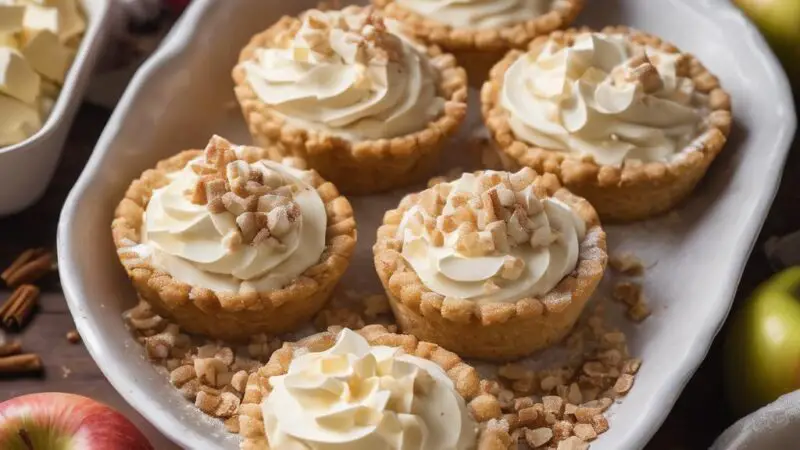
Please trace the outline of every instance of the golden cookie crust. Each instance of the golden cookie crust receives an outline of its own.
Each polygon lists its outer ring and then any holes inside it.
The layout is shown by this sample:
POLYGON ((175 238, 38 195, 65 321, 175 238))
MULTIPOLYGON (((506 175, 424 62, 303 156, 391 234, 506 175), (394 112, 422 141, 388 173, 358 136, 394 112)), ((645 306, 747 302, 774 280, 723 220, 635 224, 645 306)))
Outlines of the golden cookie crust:
POLYGON ((447 51, 506 52, 511 49, 523 49, 534 38, 568 26, 573 22, 584 6, 586 0, 555 0, 549 12, 533 19, 499 29, 473 29, 455 28, 424 16, 401 6, 394 0, 372 0, 372 3, 389 17, 402 22, 413 36, 426 43, 439 46, 447 51))
POLYGON ((394 0, 372 0, 373 4, 391 18, 400 21, 412 36, 431 45, 435 45, 454 55, 467 72, 470 85, 479 88, 486 79, 491 68, 511 49, 523 49, 538 36, 548 34, 552 31, 568 27, 584 8, 585 0, 555 0, 549 12, 533 19, 499 29, 489 29, 477 30, 456 28, 424 16, 401 6, 394 0))
MULTIPOLYGON (((677 158, 670 162, 625 163, 622 167, 600 165, 591 160, 579 159, 568 153, 536 147, 517 139, 508 122, 509 112, 501 106, 500 99, 505 74, 511 65, 525 53, 514 50, 495 66, 481 92, 482 112, 485 123, 501 154, 504 166, 511 171, 524 165, 540 172, 548 172, 557 175, 566 188, 588 200, 596 209, 605 222, 627 222, 641 220, 668 212, 688 197, 726 143, 732 124, 730 95, 721 87, 718 78, 709 72, 694 56, 687 54, 686 75, 692 78, 698 91, 708 95, 710 112, 707 118, 707 131, 677 158)), ((622 26, 604 28, 601 32, 607 34, 623 34, 635 43, 653 47, 669 53, 682 53, 675 46, 655 36, 622 26)), ((572 42, 579 33, 594 31, 588 28, 574 28, 538 38, 530 44, 529 51, 538 53, 550 37, 572 42)))
MULTIPOLYGON (((338 281, 347 268, 356 243, 356 225, 351 205, 345 197, 341 196, 335 186, 312 171, 312 184, 326 205, 327 221, 326 246, 319 262, 309 268, 288 285, 277 291, 254 293, 225 293, 192 286, 175 279, 168 273, 156 269, 147 261, 141 260, 137 254, 128 250, 131 246, 141 243, 141 229, 144 212, 154 190, 168 184, 167 174, 183 169, 187 163, 201 154, 202 150, 187 150, 159 162, 155 168, 145 171, 139 179, 133 181, 118 206, 111 227, 119 258, 140 297, 150 303, 159 314, 172 319, 188 332, 216 338, 239 341, 260 333, 275 334, 293 330, 305 323, 324 306, 338 281)), ((264 159, 281 162, 283 156, 273 148, 244 147, 241 158, 251 163, 264 159)))
MULTIPOLYGON (((467 402, 470 415, 480 426, 476 448, 483 450, 509 450, 513 448, 508 423, 503 422, 498 399, 494 396, 480 390, 480 378, 476 370, 461 360, 459 356, 435 344, 420 341, 415 336, 391 333, 381 325, 369 325, 357 331, 372 345, 400 347, 408 354, 429 360, 442 367, 452 381, 457 391, 467 402)), ((269 378, 286 374, 295 352, 299 349, 315 352, 325 351, 335 343, 337 332, 327 331, 303 339, 295 343, 287 343, 273 354, 267 364, 249 377, 240 412, 240 433, 243 437, 242 450, 270 450, 265 434, 261 406, 262 401, 269 396, 270 391, 269 378)))
POLYGON ((236 86, 235 93, 252 136, 259 145, 268 146, 277 144, 284 156, 294 156, 304 158, 310 167, 335 184, 344 194, 367 194, 381 192, 412 184, 423 179, 435 168, 446 141, 454 135, 466 116, 467 86, 466 72, 457 63, 455 58, 434 46, 426 47, 427 54, 432 64, 439 73, 438 94, 446 100, 442 115, 418 132, 393 138, 352 142, 323 131, 299 128, 287 122, 284 116, 260 100, 247 81, 243 63, 253 59, 257 49, 277 47, 277 36, 297 32, 302 22, 298 18, 285 16, 267 30, 254 36, 241 53, 239 61, 232 74, 236 86))
POLYGON ((587 224, 586 234, 581 244, 577 268, 558 283, 553 290, 540 298, 523 298, 513 302, 489 302, 483 303, 443 296, 428 289, 419 278, 411 265, 406 263, 401 253, 403 242, 396 237, 397 229, 406 211, 419 202, 421 194, 410 194, 403 199, 398 208, 386 213, 373 250, 376 270, 385 289, 397 321, 403 331, 426 341, 433 342, 462 356, 499 361, 515 359, 547 347, 564 338, 574 325, 603 276, 607 261, 606 237, 594 208, 585 200, 564 189, 552 174, 544 174, 533 182, 544 186, 548 197, 554 197, 570 206, 587 224))

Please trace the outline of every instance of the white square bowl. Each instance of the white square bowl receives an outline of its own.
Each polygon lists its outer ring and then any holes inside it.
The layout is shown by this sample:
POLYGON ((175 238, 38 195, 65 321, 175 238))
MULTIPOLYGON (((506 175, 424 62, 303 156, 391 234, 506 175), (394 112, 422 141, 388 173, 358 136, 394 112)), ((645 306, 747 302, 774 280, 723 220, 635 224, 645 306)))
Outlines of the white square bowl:
MULTIPOLYGON (((789 85, 782 70, 756 29, 726 0, 591 0, 580 21, 590 25, 627 24, 658 34, 695 54, 718 75, 733 97, 735 128, 731 141, 691 200, 673 215, 635 225, 608 228, 611 250, 631 249, 655 266, 649 270, 644 284, 655 311, 642 325, 622 324, 630 335, 631 351, 645 361, 630 394, 612 409, 611 429, 593 444, 594 449, 643 448, 665 418, 688 380, 701 362, 729 310, 744 265, 777 188, 796 122, 789 85)), ((252 34, 269 26, 283 14, 295 14, 318 3, 314 0, 196 0, 152 59, 136 75, 100 139, 90 162, 67 200, 59 225, 58 250, 62 284, 77 326, 92 356, 117 390, 146 418, 178 444, 190 449, 237 448, 237 438, 226 433, 219 422, 208 419, 183 398, 143 356, 143 350, 124 327, 120 315, 135 303, 135 295, 117 259, 109 230, 114 208, 131 180, 163 158, 183 149, 202 147, 213 132, 243 143, 250 141, 234 100, 230 72, 240 49, 252 34)), ((352 266, 343 281, 348 287, 371 291, 379 289, 370 250, 382 212, 398 200, 400 193, 379 196, 353 198, 361 239, 352 266)), ((477 128, 480 121, 474 113, 469 124, 477 128)))
POLYGON ((57 165, 68 133, 89 82, 97 60, 109 35, 114 1, 106 0, 80 0, 80 4, 87 21, 87 27, 74 60, 68 72, 62 89, 49 116, 39 131, 29 138, 17 144, 0 148, 0 216, 15 213, 34 203, 45 191, 57 165))

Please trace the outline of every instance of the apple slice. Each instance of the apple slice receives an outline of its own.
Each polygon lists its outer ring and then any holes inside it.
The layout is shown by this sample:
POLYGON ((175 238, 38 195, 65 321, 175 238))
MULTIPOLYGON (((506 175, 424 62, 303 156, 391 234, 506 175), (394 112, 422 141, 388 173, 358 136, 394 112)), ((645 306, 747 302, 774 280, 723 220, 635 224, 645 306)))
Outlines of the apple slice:
POLYGON ((22 396, 0 403, 0 449, 9 450, 153 450, 152 446, 145 437, 126 417, 109 407, 86 397, 62 393, 38 393, 22 396))

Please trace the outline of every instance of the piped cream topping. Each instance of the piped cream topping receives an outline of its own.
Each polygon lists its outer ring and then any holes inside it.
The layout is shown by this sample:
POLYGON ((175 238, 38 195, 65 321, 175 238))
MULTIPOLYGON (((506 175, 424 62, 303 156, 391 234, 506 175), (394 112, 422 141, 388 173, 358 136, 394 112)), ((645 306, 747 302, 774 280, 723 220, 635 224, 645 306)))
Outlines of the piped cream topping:
POLYGON ((529 168, 516 173, 487 171, 480 175, 466 174, 456 181, 441 184, 423 192, 420 201, 406 212, 396 232, 403 242, 402 255, 429 289, 444 296, 483 302, 512 302, 523 298, 540 296, 552 290, 567 275, 575 269, 578 261, 580 243, 586 234, 586 224, 569 205, 546 194, 537 184, 534 172, 529 168))
POLYGON ((529 53, 519 58, 507 71, 502 90, 501 104, 510 114, 509 123, 517 138, 542 148, 593 157, 598 164, 620 166, 625 160, 654 161, 668 161, 687 147, 704 130, 703 118, 707 111, 707 96, 697 91, 691 78, 679 75, 679 67, 686 62, 683 56, 636 44, 622 35, 608 35, 597 33, 579 34, 572 47, 551 39, 538 54, 529 53))
POLYGON ((528 21, 545 14, 551 10, 553 0, 395 0, 399 5, 424 16, 455 28, 468 29, 495 29, 528 21))
POLYGON ((146 209, 142 234, 143 243, 135 248, 140 255, 175 278, 191 285, 221 292, 269 291, 282 288, 319 260, 324 249, 327 219, 324 203, 314 188, 303 180, 304 172, 266 160, 248 163, 238 158, 236 149, 222 138, 214 137, 202 156, 192 161, 182 170, 169 175, 170 183, 154 191, 146 209))
POLYGON ((287 121, 308 128, 322 130, 353 141, 396 137, 420 131, 443 113, 445 100, 437 94, 438 73, 425 54, 414 45, 395 34, 393 26, 357 7, 349 7, 339 11, 310 11, 303 15, 301 27, 295 35, 282 37, 286 42, 278 48, 261 48, 256 51, 254 59, 244 64, 248 82, 259 98, 285 117, 287 121))
POLYGON ((468 414, 465 403, 442 368, 429 360, 406 354, 399 348, 370 345, 362 336, 345 328, 339 335, 334 346, 325 352, 301 354, 292 361, 286 375, 269 378, 272 391, 262 404, 266 436, 272 450, 334 450, 339 449, 368 450, 467 450, 476 447, 476 424, 468 414))

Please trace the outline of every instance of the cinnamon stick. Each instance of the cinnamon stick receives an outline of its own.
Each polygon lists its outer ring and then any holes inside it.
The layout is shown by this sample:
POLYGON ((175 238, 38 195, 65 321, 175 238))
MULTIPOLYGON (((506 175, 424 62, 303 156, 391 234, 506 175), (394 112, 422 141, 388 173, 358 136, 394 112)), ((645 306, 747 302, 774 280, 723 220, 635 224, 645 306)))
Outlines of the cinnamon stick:
POLYGON ((16 287, 22 284, 34 282, 51 271, 53 267, 53 254, 42 248, 28 249, 18 256, 14 261, 0 276, 9 287, 16 287))
POLYGON ((38 372, 42 370, 42 361, 38 354, 21 354, 17 355, 4 357, 0 357, 0 374, 14 374, 38 372))
POLYGON ((25 325, 31 314, 35 306, 40 292, 39 288, 33 285, 25 284, 17 288, 0 308, 0 325, 9 329, 19 330, 25 325))
POLYGON ((15 355, 21 353, 21 343, 18 339, 14 341, 5 343, 0 345, 0 357, 15 355))
POLYGON ((34 249, 28 249, 22 252, 12 263, 0 276, 5 282, 10 275, 10 274, 16 271, 25 264, 40 256, 46 252, 43 248, 36 248, 34 249))

